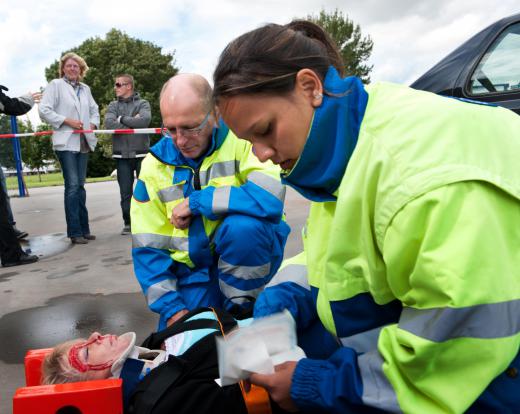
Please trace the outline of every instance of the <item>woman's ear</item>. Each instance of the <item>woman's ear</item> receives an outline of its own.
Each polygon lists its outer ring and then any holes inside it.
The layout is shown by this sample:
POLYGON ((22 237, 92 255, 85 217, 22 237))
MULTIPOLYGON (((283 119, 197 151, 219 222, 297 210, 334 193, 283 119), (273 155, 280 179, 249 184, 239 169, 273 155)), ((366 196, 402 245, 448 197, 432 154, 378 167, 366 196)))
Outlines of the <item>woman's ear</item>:
POLYGON ((218 122, 221 116, 220 111, 218 107, 219 106, 214 106, 213 113, 214 113, 215 121, 215 126, 219 125, 218 124, 218 122))
POLYGON ((318 107, 321 105, 323 98, 323 86, 321 80, 317 74, 313 70, 305 68, 307 69, 301 69, 296 75, 295 86, 295 90, 299 91, 300 94, 301 92, 313 107, 318 107))

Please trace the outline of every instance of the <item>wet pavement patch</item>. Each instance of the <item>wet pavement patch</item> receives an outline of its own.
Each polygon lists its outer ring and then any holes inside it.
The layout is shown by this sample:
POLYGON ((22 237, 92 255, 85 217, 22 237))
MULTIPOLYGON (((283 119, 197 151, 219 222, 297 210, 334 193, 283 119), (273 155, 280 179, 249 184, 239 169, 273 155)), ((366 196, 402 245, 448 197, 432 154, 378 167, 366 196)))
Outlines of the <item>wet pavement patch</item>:
POLYGON ((8 281, 12 277, 16 276, 20 273, 16 272, 9 272, 1 274, 0 275, 0 283, 8 281))
POLYGON ((31 237, 25 240, 23 248, 27 252, 46 259, 53 256, 66 251, 72 246, 65 234, 66 233, 53 233, 53 234, 31 237))
POLYGON ((105 259, 103 259, 100 261, 104 263, 108 262, 112 262, 118 259, 120 259, 124 257, 122 256, 118 256, 114 257, 110 257, 105 259))
POLYGON ((5 315, 0 318, 0 360, 9 364, 22 364, 26 350, 51 347, 61 342, 74 338, 87 337, 93 332, 120 334, 129 331, 134 331, 137 335, 138 342, 143 341, 156 327, 158 316, 150 311, 147 307, 142 293, 122 293, 109 295, 95 294, 75 294, 52 298, 43 306, 25 309, 5 315))
POLYGON ((74 276, 79 273, 84 272, 90 270, 87 268, 79 268, 81 269, 75 268, 77 269, 63 272, 59 272, 53 273, 45 277, 49 280, 56 279, 65 278, 69 277, 74 276))

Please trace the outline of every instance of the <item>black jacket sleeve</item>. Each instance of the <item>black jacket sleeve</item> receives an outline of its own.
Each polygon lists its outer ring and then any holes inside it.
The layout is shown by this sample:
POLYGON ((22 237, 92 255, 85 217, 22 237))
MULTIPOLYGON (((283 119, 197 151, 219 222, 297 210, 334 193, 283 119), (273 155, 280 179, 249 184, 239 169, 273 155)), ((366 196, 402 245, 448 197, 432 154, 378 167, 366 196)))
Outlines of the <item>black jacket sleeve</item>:
POLYGON ((32 104, 28 103, 33 99, 17 98, 11 98, 6 95, 2 90, 9 90, 5 87, 0 85, 0 112, 4 113, 8 115, 12 115, 16 116, 25 114, 32 108, 32 104))

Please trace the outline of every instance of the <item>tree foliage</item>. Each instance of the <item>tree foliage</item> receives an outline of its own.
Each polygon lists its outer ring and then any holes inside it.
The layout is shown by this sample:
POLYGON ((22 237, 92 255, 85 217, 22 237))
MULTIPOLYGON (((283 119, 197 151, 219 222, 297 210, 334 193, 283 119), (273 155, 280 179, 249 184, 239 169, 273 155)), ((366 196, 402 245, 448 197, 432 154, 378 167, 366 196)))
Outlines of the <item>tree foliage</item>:
MULTIPOLYGON (((36 136, 28 138, 21 138, 21 149, 23 162, 31 169, 36 169, 39 175, 43 168, 57 161, 52 146, 51 135, 44 135, 42 136, 36 136)), ((52 129, 48 124, 43 123, 38 126, 37 131, 47 131, 52 129)), ((30 121, 29 120, 26 126, 29 131, 33 131, 34 130, 30 121)))
POLYGON ((336 43, 343 59, 346 75, 360 77, 364 83, 369 83, 370 79, 369 74, 374 66, 366 63, 370 56, 373 48, 373 42, 369 35, 363 36, 361 32, 360 26, 356 24, 340 11, 336 9, 331 14, 322 9, 318 16, 314 15, 308 15, 307 19, 321 26, 332 38, 336 43))
MULTIPOLYGON (((152 121, 150 127, 158 127, 161 123, 159 104, 159 97, 162 86, 170 77, 175 75, 179 71, 175 66, 174 53, 163 54, 161 47, 157 46, 150 42, 130 37, 125 33, 116 29, 111 29, 104 38, 96 37, 87 39, 80 45, 70 50, 64 51, 50 66, 45 69, 45 75, 48 81, 58 77, 59 58, 66 52, 72 51, 84 58, 90 68, 83 81, 90 87, 94 98, 99 106, 102 121, 108 105, 115 97, 113 86, 115 77, 120 74, 127 73, 133 75, 135 82, 135 88, 140 94, 142 98, 150 102, 152 113, 152 121)), ((97 176, 113 170, 115 163, 109 158, 111 154, 111 136, 98 136, 99 144, 94 154, 91 154, 87 175, 92 176, 97 176)), ((158 141, 159 136, 152 136, 152 142, 158 141)))

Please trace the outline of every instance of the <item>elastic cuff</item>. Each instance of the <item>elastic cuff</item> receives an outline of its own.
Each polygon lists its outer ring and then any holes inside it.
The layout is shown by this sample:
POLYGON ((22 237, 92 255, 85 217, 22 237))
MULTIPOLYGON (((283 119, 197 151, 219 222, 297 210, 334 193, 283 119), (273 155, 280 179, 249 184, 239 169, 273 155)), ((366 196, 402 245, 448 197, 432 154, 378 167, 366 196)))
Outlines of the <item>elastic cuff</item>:
POLYGON ((179 300, 177 304, 176 305, 172 307, 168 307, 168 310, 161 313, 161 317, 166 321, 178 312, 184 309, 187 309, 186 305, 180 301, 179 300))
POLYGON ((199 215, 201 214, 200 209, 200 202, 201 192, 199 191, 193 191, 189 196, 189 207, 193 215, 199 215))
POLYGON ((319 407, 324 408, 318 403, 323 400, 320 395, 318 385, 320 381, 323 370, 328 368, 326 361, 318 360, 313 360, 308 358, 304 358, 299 361, 293 374, 290 394, 292 399, 301 411, 309 410, 310 411, 319 407))

